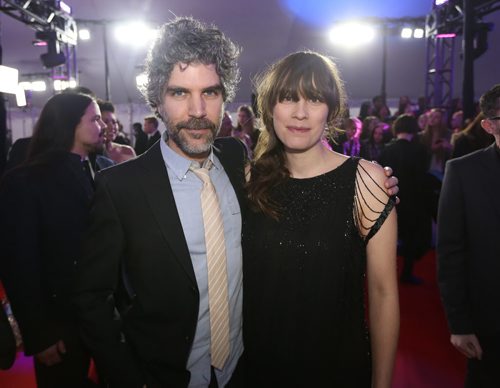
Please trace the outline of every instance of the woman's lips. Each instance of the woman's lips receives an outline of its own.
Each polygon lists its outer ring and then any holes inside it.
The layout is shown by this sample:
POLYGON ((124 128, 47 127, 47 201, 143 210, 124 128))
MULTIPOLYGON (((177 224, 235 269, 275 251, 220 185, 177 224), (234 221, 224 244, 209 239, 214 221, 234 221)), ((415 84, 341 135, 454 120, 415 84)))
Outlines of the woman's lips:
POLYGON ((307 132, 311 129, 307 127, 288 126, 287 125, 287 129, 293 132, 297 132, 302 133, 307 132))

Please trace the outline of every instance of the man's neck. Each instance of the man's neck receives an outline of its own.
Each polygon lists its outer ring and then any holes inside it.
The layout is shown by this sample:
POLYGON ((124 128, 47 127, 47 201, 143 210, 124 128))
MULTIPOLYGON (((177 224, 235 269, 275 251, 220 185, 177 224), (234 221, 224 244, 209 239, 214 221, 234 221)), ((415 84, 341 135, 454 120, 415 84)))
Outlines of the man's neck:
POLYGON ((81 160, 87 159, 88 157, 88 152, 85 152, 87 151, 80 149, 76 149, 74 148, 70 150, 71 153, 76 154, 80 156, 81 160))

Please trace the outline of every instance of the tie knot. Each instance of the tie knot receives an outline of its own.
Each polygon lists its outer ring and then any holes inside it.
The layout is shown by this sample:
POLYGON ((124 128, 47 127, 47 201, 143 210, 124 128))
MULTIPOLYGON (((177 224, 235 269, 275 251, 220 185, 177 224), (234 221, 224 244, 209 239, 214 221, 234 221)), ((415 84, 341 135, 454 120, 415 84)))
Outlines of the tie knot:
POLYGON ((213 164, 208 158, 203 164, 201 167, 198 163, 192 163, 189 169, 200 179, 206 184, 211 182, 209 175, 209 170, 212 168, 213 164))

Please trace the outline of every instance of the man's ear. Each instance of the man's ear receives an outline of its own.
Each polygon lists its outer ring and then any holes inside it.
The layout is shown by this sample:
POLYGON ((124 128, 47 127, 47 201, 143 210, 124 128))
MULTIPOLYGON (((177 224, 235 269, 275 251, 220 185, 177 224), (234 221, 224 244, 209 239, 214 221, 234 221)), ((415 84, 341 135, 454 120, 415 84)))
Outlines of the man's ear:
POLYGON ((488 119, 482 119, 481 122, 481 127, 489 134, 493 134, 493 129, 491 123, 488 119))

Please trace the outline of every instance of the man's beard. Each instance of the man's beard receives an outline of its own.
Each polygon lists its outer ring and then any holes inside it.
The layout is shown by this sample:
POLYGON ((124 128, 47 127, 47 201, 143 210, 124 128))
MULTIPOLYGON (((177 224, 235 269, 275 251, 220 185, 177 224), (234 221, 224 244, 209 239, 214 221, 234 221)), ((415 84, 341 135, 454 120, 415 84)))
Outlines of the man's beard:
POLYGON ((192 118, 187 121, 178 122, 176 124, 167 119, 166 121, 166 125, 169 138, 187 155, 199 155, 208 153, 210 151, 220 124, 217 124, 206 118, 192 118), (207 135, 203 133, 196 134, 190 133, 189 134, 184 131, 186 129, 190 130, 207 129, 211 130, 207 135), (190 139, 199 139, 204 138, 205 142, 201 143, 191 144, 190 139))
POLYGON ((89 144, 87 144, 87 147, 86 147, 89 153, 95 153, 101 155, 104 153, 104 142, 105 141, 101 140, 97 143, 89 144))

